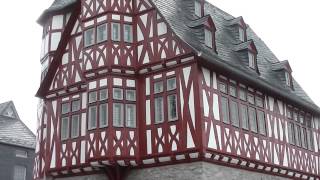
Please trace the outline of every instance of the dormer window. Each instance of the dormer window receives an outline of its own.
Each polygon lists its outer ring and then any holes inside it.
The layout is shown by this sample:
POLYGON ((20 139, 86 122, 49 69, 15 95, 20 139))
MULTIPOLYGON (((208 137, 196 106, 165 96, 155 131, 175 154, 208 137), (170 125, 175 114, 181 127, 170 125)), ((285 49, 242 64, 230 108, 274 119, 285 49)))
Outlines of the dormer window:
POLYGON ((243 42, 245 41, 245 32, 243 28, 241 27, 239 27, 239 40, 243 42))
POLYGON ((205 29, 205 45, 211 48, 213 47, 213 40, 212 31, 211 31, 207 29, 205 29))
POLYGON ((202 16, 202 12, 201 3, 199 1, 195 0, 194 3, 194 12, 196 16, 201 17, 202 16))
POLYGON ((250 52, 248 52, 248 56, 249 66, 250 68, 255 69, 256 67, 256 57, 254 53, 250 52))
POLYGON ((291 87, 291 78, 290 74, 286 71, 285 70, 285 75, 286 85, 290 87, 291 87))

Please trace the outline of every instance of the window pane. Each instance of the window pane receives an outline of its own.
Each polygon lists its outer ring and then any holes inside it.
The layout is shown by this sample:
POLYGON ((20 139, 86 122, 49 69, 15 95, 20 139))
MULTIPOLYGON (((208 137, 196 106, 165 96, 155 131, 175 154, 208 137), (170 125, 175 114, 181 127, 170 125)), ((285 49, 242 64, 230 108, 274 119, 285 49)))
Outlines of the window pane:
POLYGON ((255 55, 253 53, 249 52, 248 55, 249 63, 249 67, 255 69, 255 55))
POLYGON ((89 124, 88 126, 89 130, 93 129, 97 127, 97 107, 95 106, 90 106, 89 109, 89 124))
POLYGON ((206 29, 205 30, 205 45, 211 48, 213 47, 212 38, 212 32, 210 30, 206 29))
POLYGON ((133 104, 127 104, 126 107, 126 126, 128 127, 135 128, 136 126, 136 106, 133 104))
POLYGON ((159 98, 155 98, 155 123, 160 123, 164 121, 163 114, 164 114, 163 109, 163 98, 161 97, 157 97, 159 98))
POLYGON ((287 107, 287 117, 290 119, 292 119, 292 111, 290 107, 287 107))
POLYGON ((120 24, 118 23, 112 23, 112 40, 115 41, 120 41, 120 24))
POLYGON ((70 111, 70 104, 68 103, 64 103, 63 105, 62 103, 62 108, 61 113, 64 114, 71 112, 70 111))
POLYGON ((260 97, 256 96, 255 101, 256 99, 256 105, 259 107, 263 108, 263 99, 260 97))
POLYGON ((251 104, 255 104, 254 101, 254 96, 252 94, 248 94, 248 102, 251 104))
POLYGON ((15 166, 14 169, 14 178, 12 179, 17 180, 25 180, 26 178, 26 167, 22 166, 15 166))
POLYGON ((229 94, 234 97, 237 97, 236 88, 236 87, 230 85, 229 88, 229 94))
POLYGON ((307 135, 306 128, 302 128, 301 136, 302 146, 303 148, 307 148, 308 147, 306 137, 307 135))
POLYGON ((238 106, 237 102, 234 101, 230 101, 230 114, 231 124, 235 126, 239 127, 239 119, 238 110, 238 106))
POLYGON ((248 114, 248 109, 246 105, 242 105, 241 103, 241 118, 242 128, 247 129, 249 129, 248 114))
POLYGON ((126 90, 126 100, 131 101, 136 101, 136 91, 134 90, 126 90))
POLYGON ((290 76, 288 72, 285 72, 285 76, 286 84, 287 86, 291 86, 291 80, 290 76))
POLYGON ((102 89, 104 90, 100 90, 100 98, 99 96, 100 100, 99 98, 100 101, 105 100, 108 98, 108 93, 107 89, 102 89))
POLYGON ((294 121, 298 121, 298 116, 296 112, 295 113, 294 111, 293 116, 294 121))
POLYGON ((80 100, 76 100, 78 101, 73 101, 72 104, 72 112, 79 111, 80 109, 80 100))
POLYGON ((257 113, 259 129, 259 133, 265 135, 266 135, 266 129, 265 116, 264 112, 258 110, 257 113))
POLYGON ((224 93, 227 93, 227 85, 221 82, 219 84, 219 90, 224 93))
POLYGON ((199 17, 201 17, 201 6, 200 2, 196 1, 194 1, 195 3, 194 2, 195 9, 195 13, 194 11, 195 15, 197 15, 199 17))
POLYGON ((245 36, 244 33, 244 29, 240 27, 239 28, 239 40, 243 42, 245 41, 245 37, 244 39, 245 36))
POLYGON ((295 132, 296 144, 297 146, 301 146, 301 133, 300 126, 296 125, 295 125, 295 132))
POLYGON ((89 29, 85 31, 84 36, 85 36, 84 39, 84 43, 85 47, 89 46, 94 44, 94 29, 92 28, 93 29, 89 29))
POLYGON ((127 42, 132 42, 132 26, 130 25, 124 25, 124 41, 127 42))
POLYGON ((99 126, 101 127, 105 127, 109 124, 107 124, 108 112, 108 108, 107 104, 101 104, 99 107, 99 126))
POLYGON ((222 121, 229 124, 230 123, 229 118, 229 110, 228 103, 228 99, 224 97, 221 97, 221 103, 222 117, 222 121))
POLYGON ((309 150, 314 151, 313 136, 312 132, 313 131, 309 130, 307 132, 308 148, 309 150))
POLYGON ((163 82, 162 81, 154 83, 154 93, 159 93, 163 92, 163 82))
POLYGON ((101 24, 103 25, 99 25, 97 28, 97 41, 98 43, 103 41, 107 40, 107 24, 101 24))
POLYGON ((169 95, 168 98, 168 111, 169 121, 173 121, 178 119, 177 110, 177 96, 175 95, 169 95))
POLYGON ((64 140, 68 138, 69 138, 69 119, 68 117, 64 117, 63 119, 62 117, 61 124, 61 139, 64 140))
POLYGON ((168 91, 176 89, 176 78, 170 78, 172 79, 168 79, 167 82, 167 89, 168 91))
POLYGON ((123 93, 122 89, 118 88, 113 88, 113 99, 118 100, 123 100, 123 93))
POLYGON ((257 132, 257 126, 256 117, 256 113, 255 109, 250 107, 249 110, 249 117, 250 127, 251 131, 256 132, 257 132))
POLYGON ((113 126, 116 127, 123 127, 123 104, 118 103, 114 103, 113 106, 113 126))
POLYGON ((79 115, 76 115, 72 116, 72 126, 71 133, 71 137, 74 138, 79 136, 79 115))
POLYGON ((94 92, 90 92, 89 95, 89 103, 92 103, 97 101, 97 93, 95 90, 94 92))
POLYGON ((294 128, 294 127, 293 123, 288 123, 288 134, 289 138, 288 136, 289 140, 290 145, 291 144, 295 144, 294 135, 294 131, 295 133, 294 128))
POLYGON ((241 100, 246 101, 247 99, 246 95, 246 91, 244 89, 240 89, 239 92, 239 96, 241 100))

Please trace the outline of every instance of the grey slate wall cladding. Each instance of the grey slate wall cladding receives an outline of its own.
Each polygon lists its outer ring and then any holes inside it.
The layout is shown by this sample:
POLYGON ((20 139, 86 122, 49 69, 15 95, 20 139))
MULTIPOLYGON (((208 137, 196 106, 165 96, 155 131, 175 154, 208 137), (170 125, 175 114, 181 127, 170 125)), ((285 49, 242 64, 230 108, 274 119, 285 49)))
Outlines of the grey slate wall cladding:
POLYGON ((13 180, 14 168, 15 165, 19 165, 27 167, 26 168, 26 180, 32 180, 33 178, 33 168, 35 153, 34 154, 34 149, 30 149, 21 147, 13 146, 5 144, 0 143, 0 180, 13 180), (15 151, 17 150, 21 150, 29 152, 28 153, 28 158, 24 158, 16 157, 15 151))

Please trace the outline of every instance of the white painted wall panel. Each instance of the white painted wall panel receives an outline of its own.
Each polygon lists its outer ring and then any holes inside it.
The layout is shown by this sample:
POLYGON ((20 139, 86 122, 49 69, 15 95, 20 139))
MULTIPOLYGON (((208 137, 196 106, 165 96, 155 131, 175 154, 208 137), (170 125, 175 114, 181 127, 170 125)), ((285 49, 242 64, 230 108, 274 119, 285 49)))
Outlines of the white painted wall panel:
POLYGON ((61 38, 61 33, 59 32, 55 32, 57 33, 52 33, 51 36, 51 44, 50 49, 51 51, 55 51, 57 48, 61 38))
POLYGON ((64 15, 56 15, 52 17, 52 30, 58 29, 62 29, 63 27, 63 23, 64 15))

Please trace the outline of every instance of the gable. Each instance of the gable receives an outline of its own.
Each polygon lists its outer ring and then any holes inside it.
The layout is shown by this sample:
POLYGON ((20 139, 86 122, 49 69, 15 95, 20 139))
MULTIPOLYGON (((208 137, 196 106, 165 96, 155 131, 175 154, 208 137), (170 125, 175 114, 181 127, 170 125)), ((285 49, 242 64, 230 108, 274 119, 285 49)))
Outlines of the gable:
POLYGON ((3 116, 15 119, 19 119, 19 117, 14 105, 12 101, 11 101, 4 103, 0 104, 0 115, 3 116))

